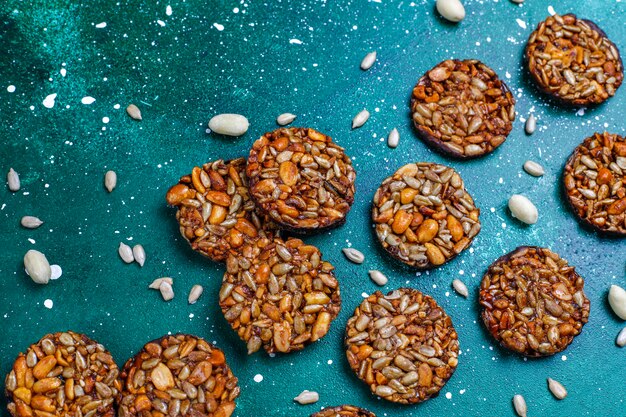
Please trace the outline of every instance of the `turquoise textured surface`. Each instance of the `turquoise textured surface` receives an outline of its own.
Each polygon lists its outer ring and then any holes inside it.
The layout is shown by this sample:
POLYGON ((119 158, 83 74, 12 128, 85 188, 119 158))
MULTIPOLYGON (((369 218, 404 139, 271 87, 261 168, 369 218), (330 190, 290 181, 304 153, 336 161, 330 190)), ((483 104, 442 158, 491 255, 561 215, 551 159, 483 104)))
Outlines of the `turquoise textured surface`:
MULTIPOLYGON (((530 416, 624 416, 626 353, 613 342, 624 323, 611 312, 605 297, 611 283, 625 286, 626 239, 605 238, 579 226, 563 198, 560 183, 562 167, 574 147, 593 132, 606 130, 624 135, 625 86, 604 105, 580 110, 553 106, 531 84, 522 64, 522 52, 528 35, 553 7, 558 13, 572 12, 596 22, 624 52, 626 48, 626 3, 613 0, 526 1, 521 7, 507 0, 465 1, 467 18, 459 24, 446 23, 434 10, 434 2, 421 0, 332 1, 178 0, 144 2, 127 0, 78 2, 4 0, 0 6, 0 167, 3 176, 11 166, 21 175, 22 188, 17 194, 0 187, 0 373, 5 376, 17 354, 48 332, 70 329, 85 333, 107 346, 120 366, 146 342, 169 332, 194 333, 223 348, 242 388, 235 416, 305 417, 325 406, 351 403, 374 411, 379 416, 513 416, 511 398, 518 392, 526 397, 530 416), (223 319, 216 300, 224 268, 192 252, 179 234, 172 209, 165 207, 164 192, 195 165, 214 159, 244 156, 257 136, 276 127, 275 118, 284 111, 299 115, 294 125, 312 127, 332 136, 352 156, 357 172, 357 199, 344 227, 304 239, 320 247, 326 259, 334 263, 342 288, 343 307, 328 336, 303 351, 284 356, 246 355, 245 347, 223 319), (380 269, 390 278, 385 290, 408 285, 431 295, 448 311, 458 331, 462 350, 457 371, 438 397, 418 406, 399 406, 377 399, 352 373, 343 354, 344 325, 364 294, 379 289, 368 279, 367 269, 380 269), (548 246, 568 260, 584 278, 591 303, 590 322, 565 352, 546 359, 527 360, 498 348, 478 320, 477 287, 490 262, 520 245, 548 246), (444 267, 419 274, 393 261, 380 250, 371 230, 370 201, 380 182, 402 164, 417 161, 437 161, 459 170, 481 211, 482 230, 470 249, 444 267), (433 153, 414 135, 407 106, 413 85, 424 72, 446 58, 478 58, 492 67, 515 93, 518 115, 509 139, 493 153, 476 161, 458 162, 433 153), (63 268, 63 276, 46 286, 35 285, 24 273, 22 257, 32 247, 63 268), (222 112, 242 113, 250 119, 250 129, 242 138, 224 138, 205 133, 209 117, 222 112), (512 193, 526 194, 539 208, 539 223, 527 227, 511 217, 505 204, 512 193), (148 258, 144 267, 123 264, 116 253, 119 242, 144 244, 148 258), (176 297, 167 304, 146 285, 159 276, 173 276, 176 297), (558 403, 547 390, 546 377, 557 379, 567 387, 570 396, 558 403), (304 389, 319 391, 320 402, 301 407, 291 400, 304 389), (364 265, 349 264, 339 250, 349 245, 364 252, 364 265), (542 163, 547 175, 535 179, 521 170, 527 158, 542 163), (18 225, 22 215, 36 215, 46 222, 37 230, 27 230, 18 225), (368 122, 359 130, 350 130, 352 117, 365 107, 372 113, 368 122), (456 295, 449 284, 455 278, 463 279, 472 293, 467 300, 456 295), (116 170, 119 184, 110 195, 103 187, 104 171, 116 170), (539 120, 536 134, 525 136, 522 123, 531 111, 539 120), (197 282, 206 288, 198 303, 188 306, 186 294, 197 282), (376 49, 379 59, 367 73, 358 68, 362 57, 376 49), (387 148, 385 136, 396 126, 401 137, 398 149, 387 148), (131 120, 123 110, 130 102, 140 106, 144 120, 131 120), (52 109, 41 104, 50 94, 57 94, 52 109), (81 104, 83 97, 95 97, 93 104, 81 104)), ((3 416, 8 416, 5 399, 0 400, 3 416)))

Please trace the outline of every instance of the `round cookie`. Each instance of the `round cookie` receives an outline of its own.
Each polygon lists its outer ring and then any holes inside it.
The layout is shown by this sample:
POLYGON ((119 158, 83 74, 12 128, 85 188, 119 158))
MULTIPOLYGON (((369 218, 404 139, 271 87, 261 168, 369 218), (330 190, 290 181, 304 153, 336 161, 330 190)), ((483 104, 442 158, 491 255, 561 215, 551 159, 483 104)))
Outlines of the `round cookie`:
POLYGON ((567 262, 548 249, 522 246, 501 257, 490 266, 481 283, 479 298, 479 302, 482 307, 482 319, 489 332, 503 347, 530 357, 548 356, 563 351, 581 331, 589 316, 590 304, 583 290, 584 281, 567 262))
POLYGON ((410 404, 422 402, 436 396, 452 375, 457 367, 459 348, 458 337, 450 318, 434 299, 414 289, 402 288, 383 295, 379 290, 364 300, 348 321, 345 338, 346 353, 350 366, 357 376, 367 384, 372 392, 386 400, 399 403, 410 404))
POLYGON ((247 173, 250 183, 250 193, 259 208, 281 227, 294 232, 308 232, 338 226, 344 222, 354 200, 356 174, 349 158, 341 147, 332 142, 331 138, 313 129, 301 128, 281 128, 263 135, 254 143, 248 158, 247 173))
POLYGON ((410 105, 413 123, 421 139, 433 148, 445 154, 462 159, 479 157, 491 152, 505 141, 512 128, 512 123, 515 118, 515 99, 504 82, 500 80, 493 70, 478 60, 447 60, 440 63, 421 77, 413 90, 410 105))
POLYGON ((224 261, 230 252, 236 252, 243 244, 254 240, 260 235, 265 236, 272 227, 271 222, 264 221, 256 214, 254 202, 250 198, 247 179, 245 172, 246 162, 243 157, 229 161, 219 160, 207 163, 200 167, 194 167, 191 174, 183 176, 178 183, 170 188, 166 195, 167 203, 178 208, 176 215, 182 236, 187 240, 193 249, 215 261, 224 261))
POLYGON ((119 370, 110 353, 100 344, 83 335, 69 331, 60 333, 47 334, 39 341, 28 348, 25 353, 20 353, 5 380, 5 391, 8 398, 7 408, 13 417, 44 417, 74 415, 81 415, 87 417, 115 417, 114 399, 123 386, 119 376, 119 370))
POLYGON ((617 47, 596 24, 588 20, 578 18, 573 14, 567 14, 563 16, 554 15, 539 23, 536 29, 529 37, 525 51, 525 56, 530 74, 540 90, 562 102, 573 105, 582 106, 601 103, 613 96, 623 81, 623 64, 617 47))
POLYGON ((577 217, 582 221, 603 233, 621 236, 626 236, 626 138, 618 135, 605 132, 596 134, 584 140, 574 151, 565 165, 563 176, 566 196, 577 217))
POLYGON ((461 177, 453 169, 443 165, 422 162, 404 165, 390 177, 386 178, 376 192, 373 199, 372 215, 376 235, 383 248, 392 256, 410 266, 420 269, 426 269, 438 266, 452 259, 469 246, 480 230, 479 211, 472 198, 465 189, 461 177))
POLYGON ((376 417, 375 414, 367 410, 357 407, 349 405, 342 405, 342 406, 326 408, 323 410, 313 414, 309 417, 376 417))
POLYGON ((317 341, 328 332, 330 324, 336 317, 340 309, 341 303, 339 284, 333 273, 334 267, 329 263, 322 260, 320 251, 314 246, 304 244, 300 239, 289 239, 285 241, 279 238, 261 239, 243 247, 240 255, 228 257, 227 268, 219 295, 219 303, 225 318, 246 344, 250 355, 262 347, 269 353, 281 352, 285 353, 303 349, 306 344, 317 341))
POLYGON ((124 387, 118 398, 119 410, 118 417, 130 417, 152 415, 214 416, 227 417, 231 416, 235 408, 235 400, 240 392, 238 381, 227 364, 223 352, 201 338, 190 335, 178 334, 157 339, 146 344, 137 355, 127 361, 121 375, 124 381, 124 387))

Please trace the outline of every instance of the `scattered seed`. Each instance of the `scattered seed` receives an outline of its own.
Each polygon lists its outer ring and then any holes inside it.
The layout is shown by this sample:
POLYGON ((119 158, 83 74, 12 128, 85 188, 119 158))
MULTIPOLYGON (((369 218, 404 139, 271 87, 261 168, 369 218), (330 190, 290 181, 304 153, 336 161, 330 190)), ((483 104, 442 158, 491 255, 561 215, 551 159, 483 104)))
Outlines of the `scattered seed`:
POLYGON ((374 281, 377 285, 382 286, 386 285, 388 281, 387 277, 381 272, 377 270, 369 270, 369 275, 372 281, 374 281))
POLYGON ((13 192, 19 191, 20 187, 20 181, 18 173, 12 168, 11 167, 7 175, 7 181, 9 190, 13 192))
POLYGON ((171 284, 165 280, 160 283, 159 288, 162 297, 165 301, 169 301, 174 298, 174 292, 171 284))
POLYGON ((622 288, 616 285, 612 285, 610 288, 608 298, 609 303, 615 314, 623 320, 626 320, 626 291, 622 288))
POLYGON ((291 123, 296 119, 296 115, 289 113, 284 113, 280 115, 279 115, 276 120, 277 124, 281 126, 287 125, 291 123))
POLYGON ((36 250, 30 249, 25 255, 23 260, 26 272, 35 283, 40 284, 47 284, 49 281, 52 274, 50 265, 44 254, 36 250))
POLYGON ((537 177, 543 176, 544 174, 544 168, 539 164, 533 161, 529 160, 525 162, 523 167, 526 172, 531 175, 537 177))
POLYGON ((530 114, 525 124, 525 131, 528 135, 532 135, 535 132, 536 128, 536 119, 533 114, 530 114))
POLYGON ((136 244, 132 249, 132 253, 135 261, 142 267, 144 265, 146 258, 145 250, 141 244, 136 244))
POLYGON ((468 288, 467 287, 461 280, 457 279, 453 280, 452 285, 456 292, 460 295, 466 298, 468 298, 469 294, 468 288))
POLYGON ((626 344, 626 327, 619 332, 617 336, 616 341, 617 346, 622 347, 624 347, 626 344))
POLYGON ((355 129, 360 127, 363 126, 370 116, 370 113, 365 109, 364 109, 360 112, 353 118, 352 123, 352 129, 355 129))
POLYGON ((117 176, 115 171, 110 170, 105 173, 104 185, 108 192, 112 192, 115 188, 117 184, 117 176))
POLYGON ((140 109, 134 104, 130 104, 126 109, 127 114, 133 119, 136 120, 141 121, 142 117, 140 109))
POLYGON ((295 401, 303 405, 310 404, 317 402, 319 399, 319 395, 317 392, 313 391, 303 390, 298 396, 294 398, 294 402, 295 401))
POLYGON ((118 252, 121 259, 126 263, 132 263, 134 260, 133 250, 127 245, 122 242, 120 242, 120 244, 118 248, 118 252))
POLYGON ((375 62, 376 61, 377 53, 376 51, 367 54, 363 59, 360 65, 361 70, 366 70, 370 69, 375 62))
POLYGON ((247 118, 238 114, 229 114, 227 113, 214 116, 209 122, 208 126, 210 130, 216 133, 229 136, 240 136, 246 133, 249 127, 249 122, 247 118))
POLYGON ((515 410, 519 417, 527 417, 527 406, 524 397, 518 394, 513 397, 513 402, 515 410))
POLYGON ((191 304, 195 304, 196 302, 202 294, 203 292, 203 287, 197 284, 192 287, 188 297, 188 303, 191 304))
POLYGON ((538 212, 536 207, 527 197, 520 195, 516 194, 511 196, 508 202, 508 206, 513 216, 524 223, 529 224, 535 224, 538 219, 538 212))
POLYGON ((565 387, 559 382, 550 378, 547 378, 548 386, 551 393, 553 394, 556 399, 560 400, 564 399, 567 395, 567 391, 565 387))
POLYGON ((23 216, 21 219, 20 224, 24 227, 29 229, 33 229, 37 228, 44 223, 39 218, 32 216, 23 216))
POLYGON ((388 146, 391 148, 395 148, 397 147, 399 143, 399 139, 400 139, 398 130, 395 128, 389 133, 388 140, 388 146))
POLYGON ((163 278, 158 278, 153 281, 149 286, 150 289, 153 289, 158 290, 162 282, 166 282, 170 284, 170 286, 173 285, 173 279, 169 277, 161 277, 163 278))
POLYGON ((463 4, 458 0, 437 0, 436 5, 437 11, 447 20, 451 22, 459 22, 465 18, 465 10, 463 4))
POLYGON ((347 259, 352 262, 358 264, 362 264, 364 261, 364 257, 363 253, 353 248, 343 248, 342 251, 347 259))

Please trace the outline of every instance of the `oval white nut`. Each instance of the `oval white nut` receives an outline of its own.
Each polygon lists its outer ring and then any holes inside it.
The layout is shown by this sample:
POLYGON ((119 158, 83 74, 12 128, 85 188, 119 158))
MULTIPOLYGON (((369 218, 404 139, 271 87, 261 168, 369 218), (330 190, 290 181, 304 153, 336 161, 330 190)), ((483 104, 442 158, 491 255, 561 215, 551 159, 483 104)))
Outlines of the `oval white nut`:
POLYGON ((50 265, 44 254, 36 250, 30 249, 25 255, 23 260, 25 269, 27 273, 34 282, 38 284, 47 284, 51 277, 52 273, 50 265))
POLYGON ((126 263, 132 263, 134 260, 133 250, 127 245, 122 242, 120 242, 120 244, 118 248, 118 253, 121 259, 126 263))
POLYGON ((166 282, 170 284, 171 285, 173 285, 173 279, 169 277, 162 277, 154 280, 149 286, 150 289, 153 289, 158 290, 162 282, 166 282))
POLYGON ((174 297, 174 292, 171 284, 164 280, 160 283, 159 288, 159 290, 164 301, 169 301, 173 299, 174 297))
POLYGON ((468 288, 467 287, 461 280, 457 279, 453 280, 452 285, 456 292, 460 295, 466 298, 468 298, 469 294, 468 288))
POLYGON ((515 410, 519 417, 527 417, 527 406, 524 397, 518 394, 513 397, 513 403, 515 410))
POLYGON ((104 183, 105 187, 108 191, 108 192, 112 192, 115 188, 117 184, 117 175, 115 171, 110 170, 105 173, 104 183))
POLYGON ((313 391, 303 390, 298 396, 294 398, 294 401, 299 403, 303 405, 310 404, 317 402, 319 399, 319 395, 317 392, 313 391))
POLYGON ((376 51, 367 54, 363 59, 360 65, 361 70, 366 70, 370 69, 375 62, 376 61, 377 53, 376 51))
POLYGON ((532 135, 535 132, 536 128, 536 119, 533 114, 530 114, 526 121, 525 126, 525 131, 528 135, 532 135))
POLYGON ((188 298, 188 303, 191 304, 195 304, 203 292, 203 288, 201 285, 195 284, 191 289, 188 298))
POLYGON ((42 222, 39 218, 32 216, 23 216, 20 221, 20 224, 24 227, 29 229, 33 229, 37 228, 43 224, 43 220, 42 222))
POLYGON ((293 114, 289 113, 284 113, 280 115, 276 118, 276 123, 281 126, 287 125, 291 123, 295 120, 297 116, 293 114))
POLYGON ((382 286, 386 285, 388 281, 388 278, 381 272, 377 270, 371 270, 368 272, 372 281, 376 283, 377 285, 382 286))
POLYGON ((616 340, 616 345, 620 347, 624 347, 626 344, 626 328, 625 326, 618 334, 616 340))
POLYGON ((556 399, 560 400, 564 399, 567 395, 567 391, 565 387, 559 382, 551 378, 547 378, 548 386, 550 391, 556 399))
POLYGON ((358 128, 364 125, 367 120, 369 119, 370 115, 370 113, 365 109, 364 109, 360 112, 353 118, 352 123, 352 129, 358 128))
POLYGON ((465 18, 465 10, 463 4, 458 0, 437 0, 436 5, 437 11, 447 20, 451 22, 459 22, 465 18))
POLYGON ((146 258, 145 250, 141 244, 136 244, 138 245, 133 246, 132 251, 133 256, 135 261, 142 267, 144 265, 146 258))
POLYGON ((126 111, 127 113, 132 119, 140 121, 142 120, 142 117, 140 109, 134 104, 131 104, 127 106, 126 111))
POLYGON ((400 137, 397 128, 394 128, 389 134, 387 143, 390 148, 395 148, 398 146, 400 137))
POLYGON ((210 130, 216 133, 228 136, 233 136, 235 137, 240 136, 246 133, 249 127, 249 122, 247 118, 242 115, 226 113, 217 115, 210 119, 208 126, 210 130))
POLYGON ((7 174, 7 182, 9 190, 13 192, 19 191, 21 187, 19 176, 19 174, 12 168, 10 168, 7 174))
POLYGON ((524 163, 523 167, 526 172, 531 175, 537 177, 543 176, 545 172, 544 173, 544 168, 539 164, 533 161, 529 160, 524 163))
POLYGON ((616 285, 612 285, 609 290, 608 299, 610 305, 615 314, 623 320, 626 320, 626 291, 622 288, 616 285))
POLYGON ((538 219, 538 212, 536 207, 526 196, 516 194, 511 196, 508 202, 508 206, 513 216, 524 223, 529 224, 535 224, 538 219))
POLYGON ((516 4, 520 4, 524 2, 524 0, 511 0, 512 2, 516 4))
POLYGON ((363 263, 365 258, 362 252, 358 251, 357 249, 351 248, 343 248, 342 251, 346 258, 350 261, 356 264, 361 264, 363 263))

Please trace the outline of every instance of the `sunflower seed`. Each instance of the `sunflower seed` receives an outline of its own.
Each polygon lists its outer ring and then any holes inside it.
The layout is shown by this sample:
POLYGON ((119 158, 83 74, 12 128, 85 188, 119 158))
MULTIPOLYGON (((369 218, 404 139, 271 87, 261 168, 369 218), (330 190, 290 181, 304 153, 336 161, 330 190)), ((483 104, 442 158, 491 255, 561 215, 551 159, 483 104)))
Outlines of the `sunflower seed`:
POLYGON ((459 22, 465 18, 465 10, 463 4, 458 0, 437 0, 436 5, 437 11, 447 20, 451 22, 459 22))
POLYGON ((38 284, 47 284, 49 281, 52 273, 50 265, 44 254, 36 250, 30 249, 25 255, 23 261, 27 273, 34 282, 38 284))
POLYGON ((209 122, 208 126, 210 130, 216 133, 229 136, 240 136, 246 133, 249 127, 249 123, 247 118, 238 114, 226 114, 215 115, 209 122))
POLYGON ((153 289, 158 290, 162 282, 166 282, 170 284, 171 285, 173 285, 173 279, 169 277, 161 277, 163 278, 158 278, 153 281, 149 286, 150 289, 153 289))
POLYGON ((399 133, 396 127, 389 133, 388 140, 388 146, 391 148, 395 148, 398 146, 399 142, 399 133))
POLYGON ((519 417, 527 417, 527 406, 524 397, 518 394, 513 397, 513 402, 515 410, 519 417))
POLYGON ((276 118, 276 123, 281 126, 287 125, 291 123, 296 119, 296 115, 289 113, 284 113, 280 115, 276 118))
POLYGON ((159 290, 163 299, 166 301, 169 301, 174 298, 174 292, 171 284, 164 280, 160 282, 159 289, 159 290))
POLYGON ((462 296, 466 298, 469 296, 469 292, 467 287, 461 280, 457 279, 453 280, 452 285, 456 292, 462 296))
POLYGON ((135 261, 142 267, 144 265, 146 258, 145 250, 141 244, 136 244, 132 249, 132 253, 135 261))
POLYGON ((528 135, 532 135, 535 132, 536 128, 536 119, 533 114, 530 114, 525 124, 525 131, 528 135))
POLYGON ((117 176, 115 171, 110 170, 105 173, 104 183, 105 187, 108 191, 108 192, 112 192, 115 188, 117 184, 117 176))
POLYGON ((353 248, 343 248, 342 251, 347 259, 352 262, 358 264, 362 264, 364 261, 364 257, 363 253, 353 248))
POLYGON ((29 229, 33 229, 37 228, 44 223, 39 218, 32 216, 23 216, 21 219, 20 224, 24 227, 29 229))
POLYGON ((360 112, 353 118, 352 123, 352 129, 355 129, 360 127, 363 126, 370 116, 370 113, 365 109, 364 109, 360 112))
POLYGON ((529 224, 535 224, 538 219, 538 213, 537 209, 533 203, 526 197, 521 195, 516 194, 511 196, 508 202, 508 206, 513 216, 524 223, 529 224))
POLYGON ((310 404, 317 402, 319 399, 319 395, 317 392, 313 391, 303 390, 298 396, 294 398, 294 401, 298 402, 298 403, 303 405, 310 404))
POLYGON ((539 164, 533 161, 529 160, 524 163, 523 167, 526 172, 531 175, 537 177, 543 176, 544 174, 544 168, 539 164))
POLYGON ((133 250, 127 245, 122 242, 120 242, 120 244, 118 248, 118 253, 121 259, 126 263, 132 263, 134 260, 133 250))
POLYGON ((363 59, 360 65, 361 70, 366 70, 370 69, 375 62, 376 60, 377 55, 376 51, 367 54, 363 59))
POLYGON ((372 281, 374 281, 377 285, 382 286, 386 285, 388 281, 387 277, 381 272, 377 270, 369 270, 369 275, 372 281))
POLYGON ((548 386, 551 393, 553 394, 556 399, 560 400, 564 399, 567 395, 567 391, 565 387, 559 382, 553 379, 549 378, 547 378, 548 386))
POLYGON ((140 121, 142 120, 142 117, 140 109, 134 104, 131 104, 127 106, 126 111, 127 113, 132 119, 140 121))
POLYGON ((197 284, 192 287, 188 297, 188 303, 191 304, 195 304, 196 302, 202 294, 203 292, 203 287, 197 284))
POLYGON ((619 332, 617 336, 616 341, 617 346, 622 347, 624 347, 626 344, 626 327, 619 332))
POLYGON ((616 285, 612 285, 609 290, 608 299, 610 305, 612 309, 617 316, 623 320, 626 320, 626 291, 622 288, 616 285))
POLYGON ((7 175, 7 179, 8 187, 10 191, 15 192, 19 190, 20 188, 20 181, 18 173, 12 168, 11 167, 7 175))

